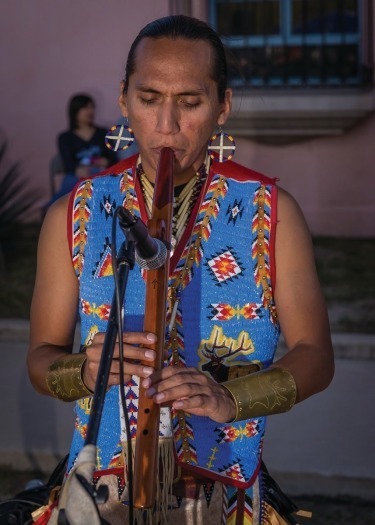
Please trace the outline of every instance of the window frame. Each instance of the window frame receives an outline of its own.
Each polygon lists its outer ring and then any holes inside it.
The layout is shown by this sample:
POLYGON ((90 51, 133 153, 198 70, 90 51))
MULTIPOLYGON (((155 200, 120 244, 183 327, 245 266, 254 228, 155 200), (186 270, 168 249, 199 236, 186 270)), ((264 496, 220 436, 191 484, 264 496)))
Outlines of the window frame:
MULTIPOLYGON (((364 33, 364 0, 357 0, 358 29, 357 33, 307 33, 296 34, 292 32, 293 0, 278 0, 280 12, 280 33, 276 35, 253 36, 249 35, 233 36, 221 35, 222 41, 228 49, 249 48, 259 48, 263 46, 276 47, 299 47, 333 45, 357 45, 357 76, 351 76, 347 85, 359 86, 362 82, 361 66, 363 62, 363 53, 362 37, 364 33)), ((300 87, 305 86, 309 87, 320 86, 325 87, 342 85, 342 79, 336 76, 327 77, 324 83, 318 78, 306 75, 305 79, 291 76, 288 80, 270 76, 267 83, 258 77, 253 77, 249 87, 286 87, 293 86, 300 87)), ((217 30, 218 22, 216 9, 217 5, 225 2, 218 0, 209 0, 209 23, 217 30)), ((231 88, 246 88, 246 83, 242 80, 230 79, 231 88)), ((244 0, 230 0, 226 3, 239 3, 244 0)))

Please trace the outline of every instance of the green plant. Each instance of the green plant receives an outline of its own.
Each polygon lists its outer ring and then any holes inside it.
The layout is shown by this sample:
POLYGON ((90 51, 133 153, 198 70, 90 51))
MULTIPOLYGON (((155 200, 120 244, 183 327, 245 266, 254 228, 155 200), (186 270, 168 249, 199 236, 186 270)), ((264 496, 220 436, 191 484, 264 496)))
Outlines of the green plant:
POLYGON ((22 234, 23 229, 17 227, 27 221, 31 211, 34 207, 36 200, 40 198, 40 192, 32 187, 23 177, 18 163, 14 163, 9 166, 6 165, 6 160, 7 142, 3 141, 0 145, 0 275, 4 274, 6 266, 6 258, 7 252, 11 252, 22 234))

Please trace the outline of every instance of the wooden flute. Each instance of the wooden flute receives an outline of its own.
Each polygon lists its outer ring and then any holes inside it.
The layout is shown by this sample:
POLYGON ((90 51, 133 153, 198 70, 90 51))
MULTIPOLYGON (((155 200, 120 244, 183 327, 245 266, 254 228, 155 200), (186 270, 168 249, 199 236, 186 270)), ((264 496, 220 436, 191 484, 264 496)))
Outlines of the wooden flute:
MULTIPOLYGON (((140 384, 134 468, 134 507, 139 508, 153 508, 156 497, 156 487, 158 467, 158 449, 160 406, 145 396, 145 390, 140 384)), ((155 361, 151 365, 157 370, 163 368, 165 338, 170 249, 167 249, 167 258, 163 266, 155 270, 146 270, 146 289, 144 327, 144 331, 155 333, 157 337, 157 343, 146 346, 156 351, 155 361)), ((160 153, 159 161, 156 175, 151 217, 148 223, 148 229, 151 236, 161 240, 170 248, 171 242, 173 210, 173 180, 174 152, 169 148, 163 148, 160 153)), ((150 362, 142 362, 146 366, 150 366, 150 362)))

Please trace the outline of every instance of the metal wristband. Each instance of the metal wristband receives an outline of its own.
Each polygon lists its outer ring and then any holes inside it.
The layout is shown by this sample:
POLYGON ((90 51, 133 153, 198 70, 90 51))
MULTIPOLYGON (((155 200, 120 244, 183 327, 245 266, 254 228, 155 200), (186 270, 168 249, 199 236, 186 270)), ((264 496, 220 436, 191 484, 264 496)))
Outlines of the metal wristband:
POLYGON ((54 397, 67 402, 76 400, 85 397, 94 395, 85 385, 82 378, 82 369, 88 355, 80 353, 81 354, 71 354, 60 357, 50 365, 46 377, 47 388, 54 397))
POLYGON ((221 383, 231 394, 236 406, 236 416, 232 421, 234 422, 252 418, 285 412, 291 409, 296 402, 297 390, 293 375, 288 371, 281 368, 270 368, 225 382, 221 383))

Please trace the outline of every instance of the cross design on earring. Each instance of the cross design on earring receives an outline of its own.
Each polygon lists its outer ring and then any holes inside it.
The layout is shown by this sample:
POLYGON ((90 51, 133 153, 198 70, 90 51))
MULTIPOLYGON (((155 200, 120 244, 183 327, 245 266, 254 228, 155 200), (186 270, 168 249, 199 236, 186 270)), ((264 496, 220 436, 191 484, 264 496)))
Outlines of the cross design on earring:
POLYGON ((212 159, 220 163, 225 162, 229 160, 233 157, 236 147, 235 142, 232 136, 221 131, 220 133, 214 135, 211 139, 209 143, 208 149, 208 153, 212 159), (230 150, 229 154, 225 155, 225 150, 230 150))
POLYGON ((116 125, 110 128, 105 137, 105 143, 108 148, 115 151, 118 151, 118 149, 124 150, 130 147, 135 140, 134 135, 132 129, 125 124, 120 125, 116 125), (122 141, 127 142, 121 148, 120 146, 122 141), (118 129, 118 134, 111 133, 118 129), (114 145, 112 141, 116 141, 114 145))

